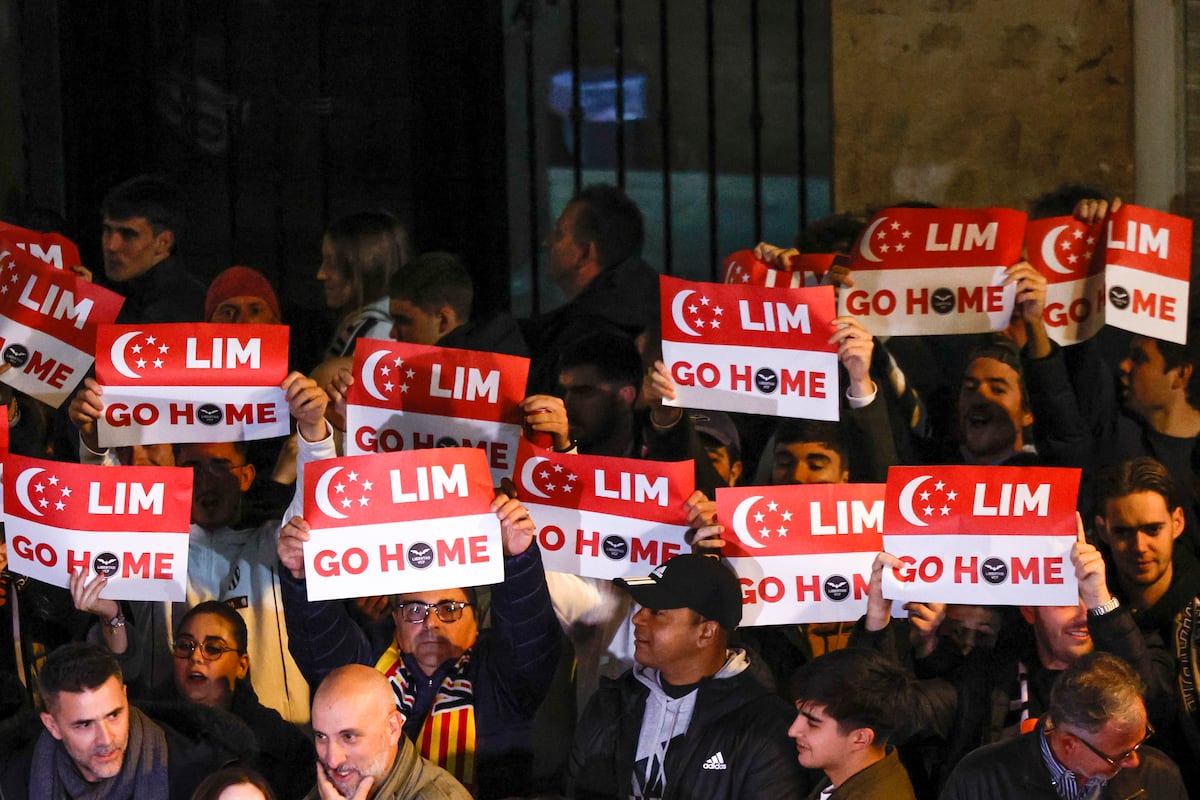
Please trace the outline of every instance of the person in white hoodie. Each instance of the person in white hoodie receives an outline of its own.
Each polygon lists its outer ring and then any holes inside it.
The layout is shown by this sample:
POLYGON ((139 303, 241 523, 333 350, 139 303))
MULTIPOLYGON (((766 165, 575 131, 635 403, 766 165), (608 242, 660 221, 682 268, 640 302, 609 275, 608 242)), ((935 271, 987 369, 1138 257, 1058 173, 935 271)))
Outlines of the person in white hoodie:
POLYGON ((619 578, 614 581, 641 606, 633 617, 636 666, 614 681, 605 679, 581 716, 571 756, 568 795, 574 797, 686 798, 798 797, 806 787, 787 730, 793 715, 787 703, 761 685, 748 669, 750 664, 744 650, 727 648, 729 635, 741 621, 741 587, 735 574, 714 557, 687 553, 671 559, 647 576, 619 578))

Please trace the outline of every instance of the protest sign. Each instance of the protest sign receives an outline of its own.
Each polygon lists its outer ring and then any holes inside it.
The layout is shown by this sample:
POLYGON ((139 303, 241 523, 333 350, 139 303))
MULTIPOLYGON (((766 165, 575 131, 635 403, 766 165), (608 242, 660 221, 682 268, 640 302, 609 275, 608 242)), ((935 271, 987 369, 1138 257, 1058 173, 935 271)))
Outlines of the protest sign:
POLYGON ((1087 340, 1103 327, 1105 320, 1104 256, 1103 223, 1089 225, 1068 216, 1047 218, 1029 221, 1026 233, 1027 260, 1047 279, 1046 302, 1042 317, 1049 336, 1061 346, 1087 340))
POLYGON ((518 449, 518 467, 513 477, 519 494, 536 524, 545 569, 603 579, 640 574, 689 549, 685 539, 687 524, 683 503, 694 491, 694 468, 692 462, 664 462, 600 456, 561 454, 537 448, 522 440, 518 449))
POLYGON ((723 556, 727 558, 743 587, 743 627, 749 626, 857 620, 866 610, 867 594, 873 561, 881 549, 884 512, 884 484, 813 484, 801 485, 717 488, 717 518, 725 524, 723 556))
POLYGON ((180 442, 227 442, 284 436, 290 432, 290 415, 284 392, 279 386, 287 375, 288 327, 281 325, 197 324, 174 323, 147 325, 104 325, 98 330, 97 380, 103 388, 104 412, 97 427, 101 447, 180 442))
POLYGON ((676 385, 677 399, 666 404, 676 406, 828 420, 838 419, 839 399, 836 346, 829 344, 834 313, 832 287, 801 289, 692 282, 661 275, 663 358, 676 385))
POLYGON ((304 468, 304 517, 311 527, 311 539, 303 546, 308 599, 319 600, 368 596, 497 583, 503 580, 502 548, 499 522, 489 508, 494 492, 484 452, 473 448, 442 448, 338 458, 312 462, 304 468))
POLYGON ((1038 467, 938 466, 930 467, 891 467, 887 481, 883 549, 903 560, 905 567, 883 571, 883 596, 904 601, 964 603, 1000 605, 1072 605, 1078 602, 1077 585, 1069 554, 1077 537, 1076 504, 1080 478, 1079 469, 1038 467))
POLYGON ((0 367, 0 381, 56 408, 67 398, 94 362, 96 329, 99 324, 114 321, 124 301, 119 295, 80 278, 70 271, 56 269, 7 241, 0 238, 0 367))
POLYGON ((35 459, 11 454, 5 457, 4 501, 9 570, 67 589, 71 573, 81 570, 91 577, 102 573, 110 578, 101 596, 113 600, 185 600, 193 471, 170 467, 101 467, 35 459))
POLYGON ((793 253, 787 262, 786 267, 781 268, 758 259, 751 250, 739 250, 725 258, 724 282, 730 284, 793 288, 814 287, 824 285, 835 258, 835 254, 793 253))
POLYGON ((1110 215, 1104 224, 1105 284, 1106 298, 1105 323, 1141 335, 1183 344, 1187 341, 1189 282, 1191 267, 1191 220, 1142 207, 1126 204, 1110 215))
MULTIPOLYGON (((75 242, 58 233, 35 231, 0 221, 0 238, 14 244, 29 255, 56 269, 60 270, 83 265, 75 242)), ((4 260, 4 254, 0 250, 0 261, 4 260)))
POLYGON ((1010 322, 1016 290, 1003 285, 1005 269, 1021 260, 1026 214, 1010 209, 934 209, 890 208, 875 215, 850 253, 854 287, 845 289, 838 295, 839 314, 856 316, 874 335, 916 335, 988 332, 1002 329, 1010 322))
POLYGON ((520 408, 529 369, 529 359, 492 353, 368 339, 358 341, 354 359, 354 381, 347 398, 347 454, 361 454, 438 447, 476 447, 486 453, 494 484, 511 475, 524 415, 520 408))

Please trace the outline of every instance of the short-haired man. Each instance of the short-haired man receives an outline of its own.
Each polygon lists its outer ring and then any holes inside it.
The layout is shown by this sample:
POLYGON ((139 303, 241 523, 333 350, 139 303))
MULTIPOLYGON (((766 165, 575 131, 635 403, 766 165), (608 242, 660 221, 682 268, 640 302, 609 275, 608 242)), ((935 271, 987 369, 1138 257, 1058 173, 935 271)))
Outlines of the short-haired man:
POLYGON ((106 284, 126 298, 117 322, 127 324, 200 321, 205 291, 203 283, 188 272, 173 254, 182 235, 185 218, 184 200, 179 188, 158 176, 138 175, 111 189, 102 202, 103 231, 102 242, 106 284))
POLYGON ((914 793, 907 773, 889 740, 904 718, 909 678, 899 666, 878 653, 860 647, 829 652, 806 664, 798 673, 794 686, 798 713, 789 731, 796 743, 799 764, 808 768, 822 770, 826 777, 809 795, 810 800, 841 800, 845 798, 891 800, 912 800, 914 793))
POLYGON ((123 800, 142 798, 188 797, 207 773, 231 762, 253 745, 253 737, 235 718, 214 709, 199 707, 193 712, 191 734, 161 726, 128 703, 121 667, 110 653, 98 646, 78 642, 65 645, 49 653, 37 679, 44 709, 40 714, 41 731, 29 742, 0 741, 0 795, 7 800, 31 800, 102 797, 123 800))
POLYGON ((792 716, 785 702, 764 688, 748 670, 750 663, 744 651, 727 649, 728 638, 741 620, 741 590, 736 576, 716 558, 688 553, 671 559, 648 576, 615 579, 615 583, 629 593, 641 607, 634 616, 636 666, 614 681, 605 681, 580 718, 570 763, 571 796, 578 798, 651 797, 757 798, 798 796, 804 784, 785 730, 792 716))
POLYGON ((990 745, 967 755, 956 767, 940 797, 944 800, 997 800, 1015 797, 1054 800, 1143 797, 1184 799, 1188 796, 1177 767, 1159 751, 1144 745, 1152 733, 1142 696, 1143 686, 1136 673, 1118 657, 1098 651, 1075 660, 1057 679, 1051 692, 1050 705, 1036 729, 1016 739, 990 745))
POLYGON ((640 209, 620 188, 608 185, 592 185, 580 190, 565 207, 545 243, 547 253, 546 274, 559 286, 568 301, 562 306, 528 321, 524 331, 533 356, 528 386, 530 394, 548 394, 555 388, 561 351, 575 340, 598 330, 616 331, 632 337, 649 328, 657 328, 659 316, 658 272, 641 259, 645 227, 640 209))
POLYGON ((331 671, 314 694, 312 713, 313 735, 318 757, 317 784, 307 797, 313 800, 369 800, 469 800, 470 794, 449 773, 422 757, 403 733, 404 717, 396 707, 390 685, 381 673, 365 665, 348 665, 331 671))

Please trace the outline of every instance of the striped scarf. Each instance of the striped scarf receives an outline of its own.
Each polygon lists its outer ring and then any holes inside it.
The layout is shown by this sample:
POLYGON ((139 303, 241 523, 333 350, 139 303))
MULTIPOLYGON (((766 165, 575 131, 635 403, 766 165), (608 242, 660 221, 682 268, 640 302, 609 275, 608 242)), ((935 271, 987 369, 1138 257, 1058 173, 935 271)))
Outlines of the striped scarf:
MULTIPOLYGON (((472 685, 466 674, 471 655, 468 650, 449 669, 438 690, 415 743, 423 756, 449 772, 471 791, 475 786, 475 767, 476 733, 472 685)), ((414 677, 405 665, 397 646, 393 643, 376 664, 376 669, 383 673, 392 685, 398 708, 408 719, 415 704, 415 694, 412 689, 419 677, 414 677)))

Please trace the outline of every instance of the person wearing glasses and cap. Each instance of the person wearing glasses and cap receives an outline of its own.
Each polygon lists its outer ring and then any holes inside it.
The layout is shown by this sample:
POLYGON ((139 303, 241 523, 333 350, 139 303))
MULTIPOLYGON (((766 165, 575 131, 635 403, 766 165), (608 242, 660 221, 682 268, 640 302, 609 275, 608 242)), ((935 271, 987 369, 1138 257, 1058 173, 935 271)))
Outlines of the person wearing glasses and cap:
POLYGON ((1016 797, 1053 800, 1124 798, 1188 798, 1178 767, 1159 751, 1145 744, 1154 732, 1147 719, 1141 678, 1121 659, 1106 652, 1094 652, 1075 661, 1058 677, 1052 690, 1049 708, 1034 730, 1017 738, 983 747, 969 754, 957 765, 941 795, 942 800, 986 800, 1016 797))
POLYGON ((318 685, 335 668, 349 664, 373 666, 389 680, 400 713, 404 718, 403 730, 422 756, 449 772, 480 799, 527 795, 533 789, 533 718, 546 693, 558 659, 562 635, 552 608, 532 519, 521 502, 500 491, 491 504, 501 524, 505 581, 490 588, 490 627, 481 631, 481 614, 474 588, 458 587, 397 594, 390 601, 396 633, 389 647, 380 655, 340 601, 307 601, 302 543, 310 538, 307 521, 295 516, 284 526, 278 544, 283 599, 292 655, 311 685, 318 685))

